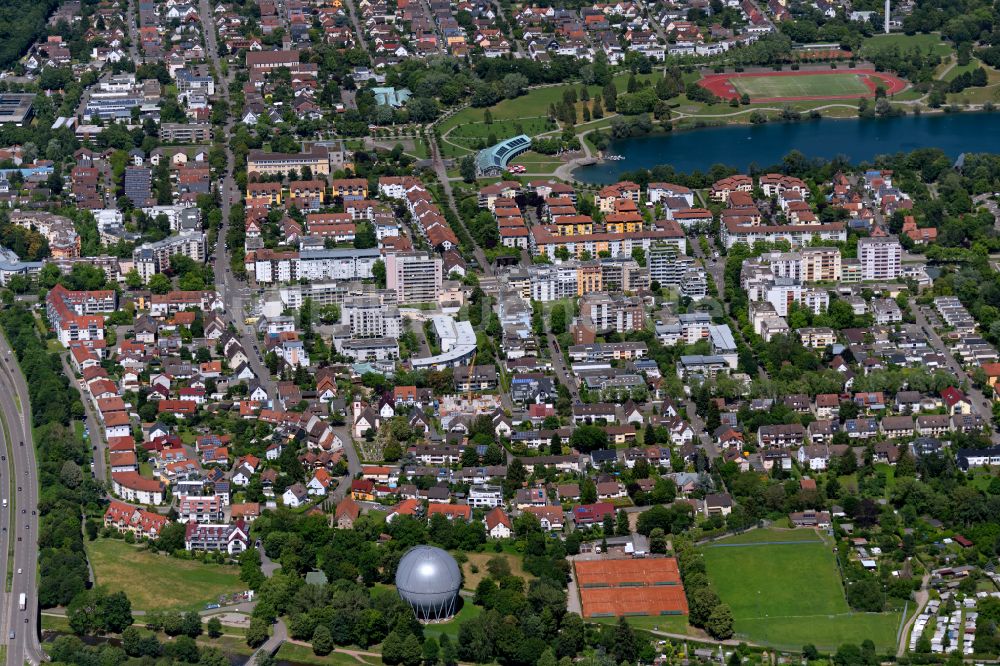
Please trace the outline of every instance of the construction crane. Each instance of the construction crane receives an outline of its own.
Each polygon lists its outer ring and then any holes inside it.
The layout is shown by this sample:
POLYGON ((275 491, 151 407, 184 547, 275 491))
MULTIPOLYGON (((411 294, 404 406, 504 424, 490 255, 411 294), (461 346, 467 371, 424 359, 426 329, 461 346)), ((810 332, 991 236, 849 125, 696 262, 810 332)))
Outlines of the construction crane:
POLYGON ((470 365, 469 370, 467 377, 468 385, 469 386, 467 394, 467 399, 471 407, 472 399, 472 383, 473 375, 475 368, 476 359, 478 352, 478 346, 474 350, 470 365))

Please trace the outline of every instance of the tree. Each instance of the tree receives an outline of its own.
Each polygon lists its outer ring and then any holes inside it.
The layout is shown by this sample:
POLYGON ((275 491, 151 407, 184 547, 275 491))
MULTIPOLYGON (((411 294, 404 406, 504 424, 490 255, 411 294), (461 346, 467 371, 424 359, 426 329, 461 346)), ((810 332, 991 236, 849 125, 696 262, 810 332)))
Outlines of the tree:
POLYGON ((133 626, 126 629, 122 632, 122 647, 128 656, 137 657, 141 655, 142 643, 142 635, 138 628, 133 626))
POLYGON ((143 283, 139 272, 133 268, 126 273, 125 280, 126 285, 128 288, 133 290, 141 288, 143 283))
POLYGON ((550 453, 553 455, 562 455, 562 441, 560 436, 556 432, 553 436, 550 442, 550 453))
POLYGON ((255 617, 251 619, 250 623, 245 631, 246 642, 251 648, 256 648, 262 645, 268 640, 269 634, 269 627, 267 622, 261 618, 255 617))
POLYGON ((566 331, 567 321, 565 307, 561 304, 555 304, 550 311, 550 331, 556 335, 560 335, 566 331))
POLYGON ((705 627, 714 609, 720 602, 719 597, 712 590, 707 587, 700 587, 689 594, 689 617, 692 625, 700 627, 705 627))
POLYGON ((167 276, 161 273, 156 273, 148 280, 148 287, 153 294, 162 295, 168 293, 171 288, 171 284, 167 276))
POLYGON ((624 617, 621 617, 615 629, 611 651, 617 663, 626 662, 633 663, 637 660, 639 653, 639 644, 634 632, 624 617))
POLYGON ((731 610, 728 604, 720 603, 711 612, 706 623, 705 628, 712 637, 721 640, 729 639, 733 634, 733 618, 731 610))
POLYGON ((196 611, 189 611, 184 614, 182 624, 182 632, 183 634, 192 638, 196 638, 201 635, 203 629, 200 616, 196 611))
POLYGON ((573 432, 570 438, 570 445, 584 454, 592 451, 607 448, 608 444, 608 435, 604 430, 596 426, 590 425, 579 425, 573 432))
POLYGON ((381 288, 385 288, 386 284, 386 269, 383 260, 380 259, 375 261, 372 267, 372 275, 377 285, 381 288))
POLYGON ((330 630, 325 624, 319 624, 315 629, 312 636, 312 647, 315 654, 322 656, 330 654, 334 648, 334 641, 330 630))
POLYGON ((439 660, 439 646, 437 640, 433 637, 429 637, 425 639, 422 650, 423 662, 425 666, 435 666, 439 660))
POLYGON ((466 155, 460 162, 460 173, 463 180, 468 183, 473 183, 476 181, 477 171, 475 161, 472 155, 466 155))
POLYGON ((617 536, 627 536, 630 532, 629 518, 624 509, 619 509, 617 513, 616 520, 615 532, 617 536))
POLYGON ((222 635, 223 631, 222 623, 217 616, 212 616, 207 623, 207 631, 210 638, 217 638, 222 635))
POLYGON ((895 474, 896 478, 907 477, 914 477, 916 474, 916 465, 914 457, 911 452, 908 445, 904 444, 899 447, 899 454, 896 465, 895 474))
POLYGON ((413 634, 397 628, 388 634, 382 644, 382 660, 391 666, 398 664, 405 666, 419 666, 423 656, 422 650, 419 642, 413 634))
POLYGON ((133 619, 130 602, 124 592, 120 591, 103 597, 99 602, 98 606, 101 618, 102 630, 108 633, 120 633, 133 624, 133 619))
POLYGON ((448 634, 441 634, 440 645, 441 660, 444 666, 455 666, 458 661, 458 653, 455 645, 451 640, 448 634))
POLYGON ((156 542, 156 546, 158 550, 170 553, 184 549, 186 527, 183 523, 170 522, 163 528, 156 542))
POLYGON ((176 660, 189 663, 194 663, 198 661, 198 648, 193 638, 189 636, 183 635, 177 638, 170 646, 170 650, 176 660))
POLYGON ((658 527, 653 529, 650 533, 649 538, 650 548, 650 552, 656 554, 665 554, 667 551, 667 542, 666 535, 663 529, 658 527))

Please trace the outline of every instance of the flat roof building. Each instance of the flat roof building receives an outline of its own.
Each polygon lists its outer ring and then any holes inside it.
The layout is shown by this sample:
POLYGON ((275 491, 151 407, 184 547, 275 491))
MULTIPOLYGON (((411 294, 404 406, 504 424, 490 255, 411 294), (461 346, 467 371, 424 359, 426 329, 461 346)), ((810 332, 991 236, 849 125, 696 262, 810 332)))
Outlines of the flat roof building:
POLYGON ((32 114, 32 107, 35 94, 24 94, 6 93, 0 95, 0 124, 13 124, 20 127, 26 123, 32 114))

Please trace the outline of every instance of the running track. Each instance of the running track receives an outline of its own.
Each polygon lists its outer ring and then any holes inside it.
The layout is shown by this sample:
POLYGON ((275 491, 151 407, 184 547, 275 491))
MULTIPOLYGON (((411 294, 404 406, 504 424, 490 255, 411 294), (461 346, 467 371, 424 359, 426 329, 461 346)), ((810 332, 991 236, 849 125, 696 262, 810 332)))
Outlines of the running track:
MULTIPOLYGON (((816 70, 793 71, 714 74, 703 77, 698 83, 720 98, 730 100, 739 96, 738 92, 729 80, 736 78, 789 76, 815 76, 845 74, 856 74, 861 76, 861 80, 870 90, 868 97, 874 97, 877 84, 876 81, 881 82, 886 89, 887 95, 891 96, 905 89, 907 85, 906 81, 892 74, 876 71, 872 69, 857 69, 839 70, 816 70)), ((835 95, 801 96, 766 98, 752 98, 752 102, 757 103, 829 100, 844 99, 856 99, 864 96, 856 94, 835 95)))

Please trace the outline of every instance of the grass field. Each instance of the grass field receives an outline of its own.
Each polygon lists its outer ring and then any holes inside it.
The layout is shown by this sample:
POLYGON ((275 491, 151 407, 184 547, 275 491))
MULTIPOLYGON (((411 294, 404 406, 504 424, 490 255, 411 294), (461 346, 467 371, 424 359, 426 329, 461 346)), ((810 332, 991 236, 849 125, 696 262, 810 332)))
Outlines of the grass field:
POLYGON ((458 614, 452 619, 446 622, 438 623, 429 623, 424 626, 424 634, 428 637, 434 636, 438 640, 442 634, 448 634, 452 642, 457 640, 460 625, 480 615, 483 611, 482 606, 475 606, 472 602, 471 598, 463 598, 463 605, 458 614))
POLYGON ((382 663, 379 658, 365 655, 354 655, 336 651, 324 656, 319 656, 314 653, 311 648, 301 645, 285 642, 276 654, 276 658, 281 661, 297 664, 313 664, 319 666, 362 666, 366 664, 378 664, 382 663))
POLYGON ((932 51, 943 56, 952 53, 952 47, 947 43, 941 40, 940 36, 936 34, 923 34, 907 35, 903 33, 875 35, 864 40, 862 44, 861 55, 887 49, 898 48, 901 54, 919 47, 925 53, 932 51))
POLYGON ((734 77, 729 80, 741 94, 747 94, 752 99, 764 99, 802 97, 867 95, 871 91, 856 74, 839 74, 806 75, 796 76, 774 76, 734 77))
POLYGON ((130 545, 120 540, 100 539, 87 544, 87 554, 93 568, 96 582, 111 591, 125 591, 135 610, 202 610, 206 604, 216 602, 220 595, 247 589, 240 581, 238 568, 234 566, 209 565, 198 562, 176 559, 148 551, 139 546, 130 545))
POLYGON ((832 650, 845 641, 858 643, 867 638, 871 638, 879 650, 889 650, 895 643, 900 613, 865 614, 852 612, 846 602, 838 568, 831 549, 813 530, 756 530, 703 547, 705 562, 711 583, 722 599, 732 607, 737 635, 753 641, 793 650, 811 642, 822 649, 832 650))
POLYGON ((462 566, 464 589, 474 591, 481 580, 489 574, 487 567, 489 560, 495 557, 500 557, 506 559, 513 575, 529 580, 534 577, 525 573, 523 567, 523 559, 515 554, 490 552, 478 553, 470 552, 466 554, 467 560, 462 566), (476 566, 478 571, 474 574, 471 566, 476 566))

